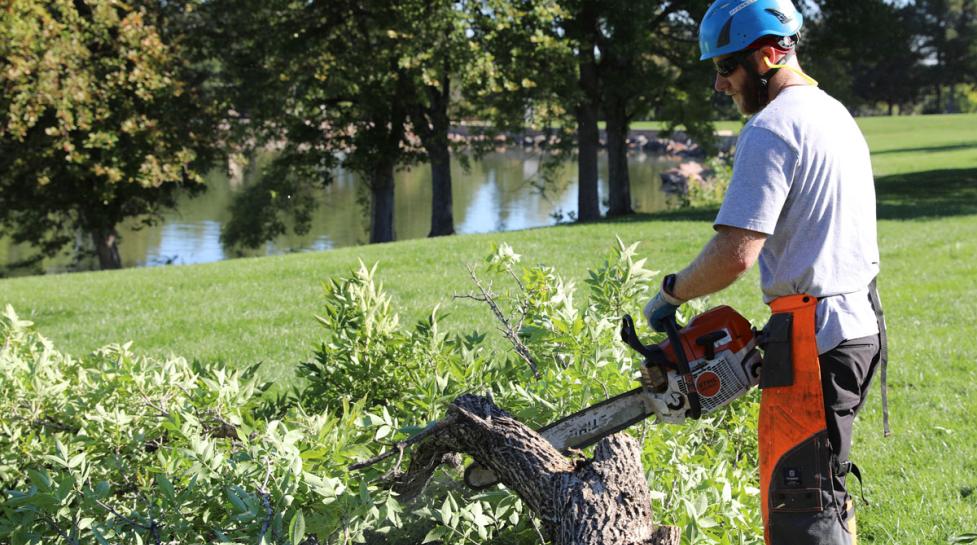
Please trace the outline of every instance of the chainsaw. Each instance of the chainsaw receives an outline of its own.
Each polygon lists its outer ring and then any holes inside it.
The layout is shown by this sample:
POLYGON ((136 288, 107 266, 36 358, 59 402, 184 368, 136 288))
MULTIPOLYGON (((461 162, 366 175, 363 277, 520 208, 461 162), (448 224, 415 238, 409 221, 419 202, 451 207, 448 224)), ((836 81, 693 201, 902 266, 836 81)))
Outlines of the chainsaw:
MULTIPOLYGON (((644 345, 637 336, 631 316, 623 316, 621 332, 621 339, 645 358, 641 367, 640 387, 584 409, 536 430, 558 450, 581 449, 653 415, 656 422, 679 424, 689 418, 697 419, 726 405, 743 395, 759 381, 761 355, 758 349, 758 333, 742 315, 727 305, 712 309, 696 317, 680 330, 674 318, 665 324, 667 339, 656 345, 644 345)), ((476 490, 498 483, 494 472, 475 462, 465 472, 465 483, 476 490)))

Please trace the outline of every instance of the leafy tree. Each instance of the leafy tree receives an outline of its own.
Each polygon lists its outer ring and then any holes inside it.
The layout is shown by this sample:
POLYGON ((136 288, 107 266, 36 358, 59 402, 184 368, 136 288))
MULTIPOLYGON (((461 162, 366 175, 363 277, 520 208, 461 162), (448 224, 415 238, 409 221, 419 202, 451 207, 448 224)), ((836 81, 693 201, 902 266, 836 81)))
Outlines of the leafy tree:
POLYGON ((550 18, 541 18, 530 38, 530 44, 539 43, 543 37, 563 42, 562 48, 550 47, 546 61, 533 76, 544 84, 531 95, 534 102, 543 104, 548 120, 575 125, 578 172, 578 219, 585 221, 599 218, 597 158, 600 144, 599 120, 602 114, 606 121, 610 164, 610 215, 631 213, 626 141, 631 121, 652 112, 674 126, 681 124, 705 142, 711 138, 708 65, 698 62, 696 44, 697 20, 705 11, 706 1, 600 2, 589 0, 555 0, 549 9, 550 18))
MULTIPOLYGON (((255 215, 237 216, 224 233, 226 242, 253 245, 284 230, 283 216, 298 213, 297 231, 308 227, 309 200, 300 203, 286 196, 306 193, 311 181, 331 182, 331 170, 339 165, 361 175, 370 191, 370 242, 393 241, 393 176, 395 169, 426 159, 432 164, 433 201, 430 236, 453 234, 449 131, 453 122, 472 111, 471 103, 464 101, 468 86, 481 81, 470 73, 485 64, 477 61, 483 50, 471 38, 469 14, 477 8, 467 2, 430 2, 415 0, 399 2, 337 2, 300 5, 288 2, 249 2, 243 9, 239 2, 215 1, 204 5, 213 24, 212 48, 222 65, 222 79, 228 83, 234 109, 242 114, 237 123, 243 142, 277 142, 283 147, 272 174, 251 190, 265 196, 246 199, 271 205, 262 212, 258 232, 238 224, 249 224, 255 215)), ((242 203, 241 209, 255 209, 242 203)))
POLYGON ((600 218, 598 191, 597 155, 599 144, 598 122, 600 99, 600 81, 596 49, 599 30, 599 11, 600 3, 595 0, 570 0, 563 3, 570 15, 565 21, 564 28, 567 37, 572 40, 578 64, 578 86, 570 95, 577 123, 578 157, 578 219, 583 222, 600 218))
POLYGON ((600 56, 598 71, 601 81, 601 108, 605 117, 609 162, 609 216, 632 214, 627 156, 627 139, 631 122, 653 112, 668 124, 668 130, 683 124, 687 132, 707 146, 712 140, 711 75, 709 64, 698 61, 697 43, 698 21, 705 12, 708 2, 698 1, 631 2, 625 1, 603 2, 598 28, 597 47, 600 56))
POLYGON ((977 20, 977 0, 916 0, 909 8, 913 16, 912 30, 916 37, 919 49, 925 61, 925 80, 932 83, 936 97, 937 107, 941 111, 949 109, 943 99, 943 89, 959 83, 972 83, 977 81, 977 20))
POLYGON ((209 163, 212 121, 203 96, 190 80, 191 67, 182 57, 179 40, 166 41, 157 25, 165 16, 154 3, 132 4, 95 0, 88 2, 57 0, 42 2, 28 0, 8 3, 0 23, 0 210, 0 226, 15 242, 30 242, 39 250, 33 261, 55 253, 76 239, 78 231, 92 239, 102 269, 120 268, 117 225, 128 217, 151 225, 182 189, 201 190, 200 172, 209 163))
POLYGON ((413 16, 407 20, 413 24, 401 42, 405 49, 403 64, 408 65, 417 94, 409 114, 410 126, 420 140, 432 169, 432 209, 430 237, 454 234, 449 133, 451 122, 460 112, 452 92, 457 87, 462 75, 478 51, 471 48, 466 33, 468 27, 463 5, 455 2, 442 1, 437 2, 406 2, 404 7, 411 10, 413 16))
POLYGON ((912 23, 912 8, 895 6, 883 0, 866 0, 862 2, 849 2, 841 0, 818 0, 816 9, 809 13, 807 29, 800 46, 804 65, 829 93, 852 107, 863 105, 871 106, 880 102, 887 103, 890 114, 895 104, 904 104, 914 100, 920 78, 920 54, 913 48, 912 23))
MULTIPOLYGON (((295 3, 284 1, 252 1, 239 2, 217 1, 203 4, 209 22, 209 47, 219 61, 221 77, 236 115, 230 122, 239 141, 250 147, 272 143, 281 149, 269 175, 253 190, 276 196, 266 203, 287 211, 294 184, 330 183, 333 169, 338 163, 362 176, 370 192, 371 243, 393 240, 394 169, 418 159, 419 147, 408 140, 406 128, 412 92, 405 68, 398 66, 398 34, 393 25, 400 18, 399 7, 382 2, 295 3)), ((242 242, 227 235, 249 231, 232 223, 223 236, 230 245, 242 242)), ((281 230, 282 220, 271 217, 262 223, 281 230)), ((273 231, 251 239, 262 240, 277 234, 273 231)), ((300 221, 298 232, 308 227, 300 221)), ((249 222, 250 217, 234 220, 249 222)))

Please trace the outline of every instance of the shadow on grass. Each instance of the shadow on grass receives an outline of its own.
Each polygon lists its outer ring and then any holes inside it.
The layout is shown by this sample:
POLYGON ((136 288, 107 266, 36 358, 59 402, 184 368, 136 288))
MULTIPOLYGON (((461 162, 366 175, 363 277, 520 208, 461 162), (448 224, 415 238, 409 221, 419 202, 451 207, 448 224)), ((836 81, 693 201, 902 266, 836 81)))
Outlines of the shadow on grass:
POLYGON ((977 149, 977 141, 966 143, 941 146, 892 149, 877 151, 873 151, 871 155, 880 155, 898 153, 928 153, 950 151, 965 149, 977 149))
POLYGON ((876 186, 879 218, 892 220, 907 219, 932 218, 977 214, 977 168, 969 169, 950 169, 919 172, 880 177, 876 179, 876 186))
MULTIPOLYGON (((875 187, 879 219, 894 220, 904 220, 958 216, 977 214, 977 168, 958 168, 882 176, 875 179, 875 187)), ((699 221, 712 223, 719 211, 719 206, 697 208, 684 208, 601 219, 600 223, 632 223, 648 221, 699 221)))
MULTIPOLYGON (((895 175, 876 178, 876 185, 878 218, 889 220, 931 218, 977 214, 977 168, 936 170, 895 175)), ((628 223, 652 221, 674 221, 713 222, 718 212, 718 206, 671 210, 652 213, 641 213, 621 217, 607 218, 601 221, 605 223, 628 223)))

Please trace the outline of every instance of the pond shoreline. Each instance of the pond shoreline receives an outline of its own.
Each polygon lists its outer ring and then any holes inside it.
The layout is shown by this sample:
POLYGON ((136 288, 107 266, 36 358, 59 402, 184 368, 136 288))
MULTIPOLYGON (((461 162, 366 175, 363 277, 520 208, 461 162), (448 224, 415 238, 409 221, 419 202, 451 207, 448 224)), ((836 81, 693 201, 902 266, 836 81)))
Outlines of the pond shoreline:
MULTIPOLYGON (((553 147, 558 144, 557 135, 552 132, 531 129, 515 132, 505 132, 497 134, 485 134, 482 126, 466 125, 452 126, 449 132, 449 138, 453 143, 472 145, 490 143, 497 147, 518 146, 529 149, 542 150, 553 147)), ((705 152, 685 131, 675 131, 664 137, 664 131, 652 129, 631 129, 627 141, 630 150, 689 158, 705 158, 705 152)), ((718 147, 721 152, 729 152, 735 144, 737 135, 729 130, 719 130, 715 133, 718 147)), ((606 129, 599 129, 599 147, 606 150, 607 144, 606 129)))

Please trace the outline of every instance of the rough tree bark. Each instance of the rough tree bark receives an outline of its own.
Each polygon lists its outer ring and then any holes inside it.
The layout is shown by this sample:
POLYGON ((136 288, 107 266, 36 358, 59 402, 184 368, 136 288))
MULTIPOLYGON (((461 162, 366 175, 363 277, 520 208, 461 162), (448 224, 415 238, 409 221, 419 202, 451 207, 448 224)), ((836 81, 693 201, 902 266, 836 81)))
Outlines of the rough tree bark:
POLYGON ((419 495, 439 465, 457 459, 457 453, 466 453, 495 473, 503 484, 516 493, 541 521, 545 535, 555 545, 638 545, 677 545, 681 542, 679 528, 655 526, 652 519, 651 501, 640 460, 640 448, 634 439, 624 434, 616 434, 601 440, 596 446, 593 458, 573 460, 556 451, 543 437, 482 397, 467 395, 456 399, 449 408, 447 417, 436 425, 433 432, 415 446, 408 471, 395 477, 392 487, 405 502, 419 495))

